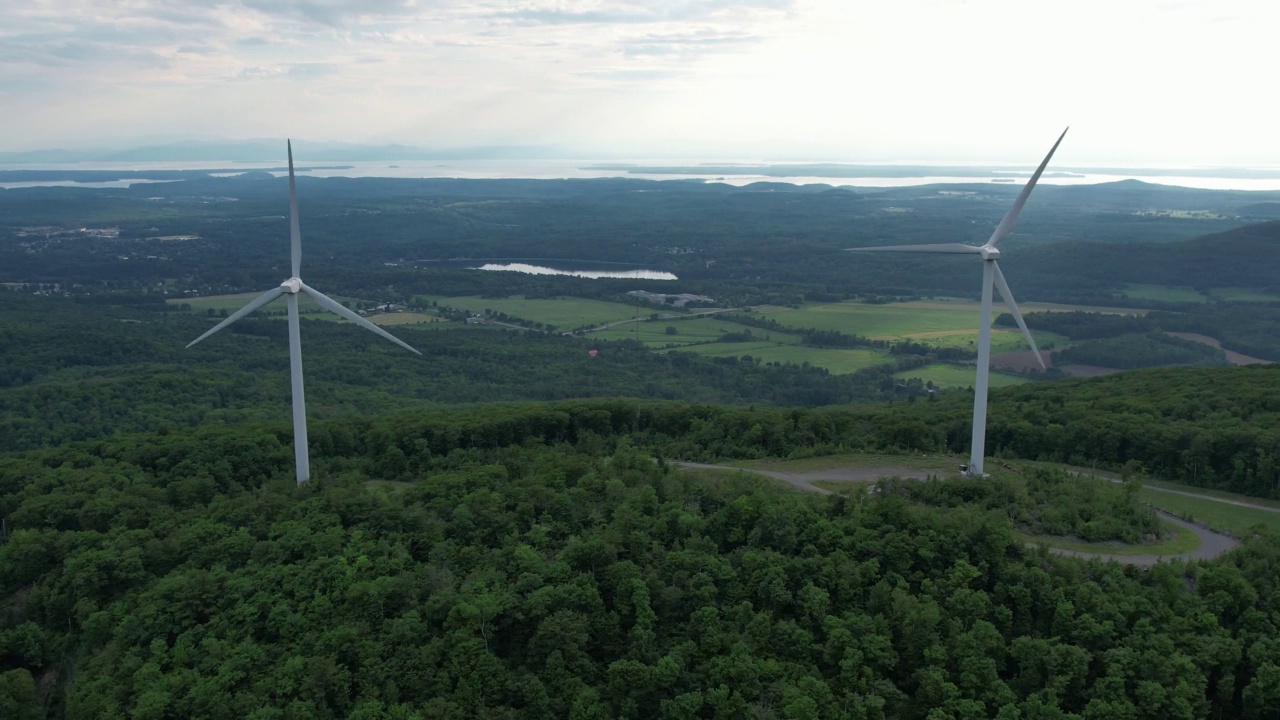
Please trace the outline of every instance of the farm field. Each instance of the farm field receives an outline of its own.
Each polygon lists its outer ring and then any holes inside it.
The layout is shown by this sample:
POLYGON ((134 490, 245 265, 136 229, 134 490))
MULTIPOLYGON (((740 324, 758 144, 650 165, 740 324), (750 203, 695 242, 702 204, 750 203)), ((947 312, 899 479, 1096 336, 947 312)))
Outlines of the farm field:
MULTIPOLYGON (((919 378, 925 381, 932 381, 934 385, 944 388, 968 388, 974 384, 976 368, 971 367, 946 364, 932 364, 919 368, 895 373, 894 377, 902 379, 919 378)), ((992 371, 989 376, 989 385, 993 388, 1006 387, 1030 382, 1021 377, 992 371)))
MULTIPOLYGON (((262 294, 260 291, 227 295, 184 298, 173 298, 165 301, 169 304, 176 305, 188 304, 192 312, 199 313, 209 310, 220 311, 225 310, 229 313, 239 309, 250 301, 262 294)), ((321 308, 308 295, 299 294, 299 313, 323 312, 321 308)), ((273 315, 279 313, 282 317, 286 311, 286 304, 283 298, 279 298, 262 310, 257 311, 259 315, 273 315)), ((352 299, 339 296, 329 296, 340 302, 352 299)))
POLYGON ((401 312, 397 313, 386 313, 369 316, 370 321, 380 326, 387 326, 430 323, 446 323, 449 322, 437 316, 424 313, 408 312, 401 312))
POLYGON ((1221 301, 1250 302, 1280 302, 1280 296, 1266 291, 1246 288, 1216 288, 1210 290, 1209 294, 1214 300, 1221 301))
POLYGON ((1210 298, 1195 289, 1187 287, 1136 284, 1127 284, 1125 294, 1132 299, 1149 300, 1161 302, 1200 303, 1209 302, 1210 298))
POLYGON ((438 300, 439 304, 466 310, 481 315, 485 309, 537 323, 553 325, 561 332, 584 326, 596 326, 617 321, 633 319, 639 313, 640 317, 645 317, 655 311, 670 312, 653 307, 637 307, 637 305, 571 297, 527 299, 522 297, 500 298, 483 298, 479 296, 444 297, 438 300))
MULTIPOLYGON (((1112 306, 1101 306, 1055 303, 1036 302, 1019 302, 1019 307, 1024 314, 1035 312, 1089 312, 1105 314, 1142 315, 1148 313, 1147 309, 1112 306)), ((934 299, 891 304, 892 307, 917 308, 966 309, 974 313, 974 325, 977 324, 977 314, 980 309, 980 302, 962 298, 934 298, 934 299)), ((993 315, 997 316, 1006 310, 997 293, 993 302, 993 315)))
POLYGON ((611 340, 638 339, 649 347, 664 348, 670 345, 683 345, 712 342, 729 333, 749 333, 759 341, 787 345, 799 345, 802 339, 797 335, 751 327, 710 316, 687 319, 679 317, 654 321, 642 320, 638 323, 628 322, 611 328, 590 333, 587 337, 611 340), (667 327, 674 327, 677 332, 673 335, 667 334, 667 327))
MULTIPOLYGON (((783 325, 796 329, 811 328, 837 331, 885 340, 906 340, 953 347, 965 347, 976 340, 979 321, 979 304, 971 300, 936 300, 886 304, 868 304, 851 302, 809 305, 799 308, 764 306, 756 308, 756 312, 783 325)), ((1065 312, 1078 310, 1095 312, 1136 314, 1144 311, 1119 308, 1038 303, 1028 303, 1021 306, 1023 312, 1065 312)), ((1002 352, 1026 348, 1017 329, 996 328, 993 333, 993 352, 1002 352)), ((1037 342, 1064 341, 1061 337, 1037 333, 1037 342)), ((1005 309, 1001 303, 992 309, 996 316, 1005 309)))
POLYGON ((870 304, 848 302, 809 305, 799 308, 762 306, 755 309, 758 314, 786 326, 799 329, 808 328, 831 330, 875 338, 905 338, 916 334, 954 331, 977 330, 977 313, 964 306, 953 307, 912 307, 907 304, 870 304))
MULTIPOLYGON (((902 339, 934 347, 964 348, 976 351, 978 334, 975 330, 957 330, 915 334, 902 339)), ((991 336, 991 353, 996 354, 1031 350, 1018 329, 993 328, 991 336)), ((1034 331, 1033 336, 1042 352, 1047 347, 1060 347, 1069 341, 1065 336, 1043 331, 1034 331)))
POLYGON ((1255 288, 1214 288, 1203 292, 1189 287, 1133 284, 1128 284, 1125 291, 1129 298, 1166 302, 1201 303, 1217 301, 1252 302, 1273 302, 1280 301, 1280 295, 1255 288))
POLYGON ((824 368, 834 374, 846 374, 877 365, 890 362, 890 355, 880 351, 864 349, 833 349, 804 347, 796 345, 781 345, 769 342, 748 342, 744 343, 715 343, 690 346, 678 349, 710 357, 739 357, 747 355, 765 362, 776 362, 800 364, 807 362, 814 366, 824 368))

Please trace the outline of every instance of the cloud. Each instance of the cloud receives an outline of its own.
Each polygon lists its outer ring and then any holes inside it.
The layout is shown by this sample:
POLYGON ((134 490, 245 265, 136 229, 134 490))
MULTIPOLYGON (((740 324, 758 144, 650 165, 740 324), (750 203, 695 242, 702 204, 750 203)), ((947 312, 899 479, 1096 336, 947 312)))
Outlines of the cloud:
POLYGON ((616 2, 594 3, 589 6, 567 7, 561 4, 536 3, 510 10, 499 10, 491 13, 492 18, 532 24, 644 24, 670 22, 696 22, 757 11, 783 11, 793 7, 796 0, 656 0, 652 2, 616 2))
POLYGON ((764 39, 758 35, 733 33, 729 34, 708 31, 694 34, 651 34, 623 39, 620 43, 624 54, 631 57, 652 56, 666 57, 673 56, 693 56, 715 51, 739 48, 759 43, 764 39))
POLYGON ((363 18, 409 18, 419 13, 413 0, 240 0, 239 4, 248 9, 260 12, 269 16, 299 20, 325 26, 340 27, 351 21, 363 18))

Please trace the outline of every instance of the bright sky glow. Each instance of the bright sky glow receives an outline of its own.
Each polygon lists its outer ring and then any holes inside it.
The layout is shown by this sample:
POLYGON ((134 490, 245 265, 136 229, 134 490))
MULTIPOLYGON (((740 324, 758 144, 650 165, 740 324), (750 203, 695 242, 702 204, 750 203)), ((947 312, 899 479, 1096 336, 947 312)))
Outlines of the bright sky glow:
POLYGON ((1035 163, 1065 125, 1073 126, 1054 164, 1240 165, 1280 167, 1280 143, 1275 138, 1274 29, 1280 26, 1280 3, 1252 0, 373 0, 0 0, 0 150, 117 145, 196 138, 294 138, 439 147, 478 145, 556 145, 571 155, 856 161, 933 160, 1035 163))

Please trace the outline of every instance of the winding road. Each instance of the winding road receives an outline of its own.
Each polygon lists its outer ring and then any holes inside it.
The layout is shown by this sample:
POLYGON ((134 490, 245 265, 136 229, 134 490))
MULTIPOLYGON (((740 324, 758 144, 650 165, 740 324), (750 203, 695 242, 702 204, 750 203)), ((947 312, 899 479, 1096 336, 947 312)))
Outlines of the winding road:
MULTIPOLYGON (((901 467, 840 467, 814 471, 793 473, 680 461, 669 461, 670 465, 691 469, 739 471, 763 475, 786 483, 800 490, 831 496, 832 491, 813 485, 814 480, 828 480, 854 482, 871 482, 886 477, 922 479, 938 472, 901 467)), ((1050 552, 1060 555, 1085 559, 1096 559, 1146 567, 1168 560, 1212 560, 1241 544, 1234 538, 1216 533, 1198 525, 1182 520, 1157 509, 1157 514, 1164 520, 1192 532, 1199 539, 1199 544, 1194 550, 1179 554, 1118 554, 1085 552, 1051 547, 1050 552)), ((1199 499, 1280 512, 1280 509, 1216 498, 1183 491, 1154 488, 1171 493, 1199 499)))

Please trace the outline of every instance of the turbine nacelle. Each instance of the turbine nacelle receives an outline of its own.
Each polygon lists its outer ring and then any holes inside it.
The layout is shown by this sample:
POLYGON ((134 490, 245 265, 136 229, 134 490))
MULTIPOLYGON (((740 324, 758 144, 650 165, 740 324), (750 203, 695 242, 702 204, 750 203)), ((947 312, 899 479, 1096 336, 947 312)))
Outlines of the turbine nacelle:
POLYGON ((280 287, 285 293, 294 294, 301 292, 303 284, 299 277, 291 277, 281 283, 280 287))
POLYGON ((996 247, 984 246, 979 248, 978 247, 978 252, 983 260, 991 260, 993 261, 999 258, 1000 252, 996 247))

